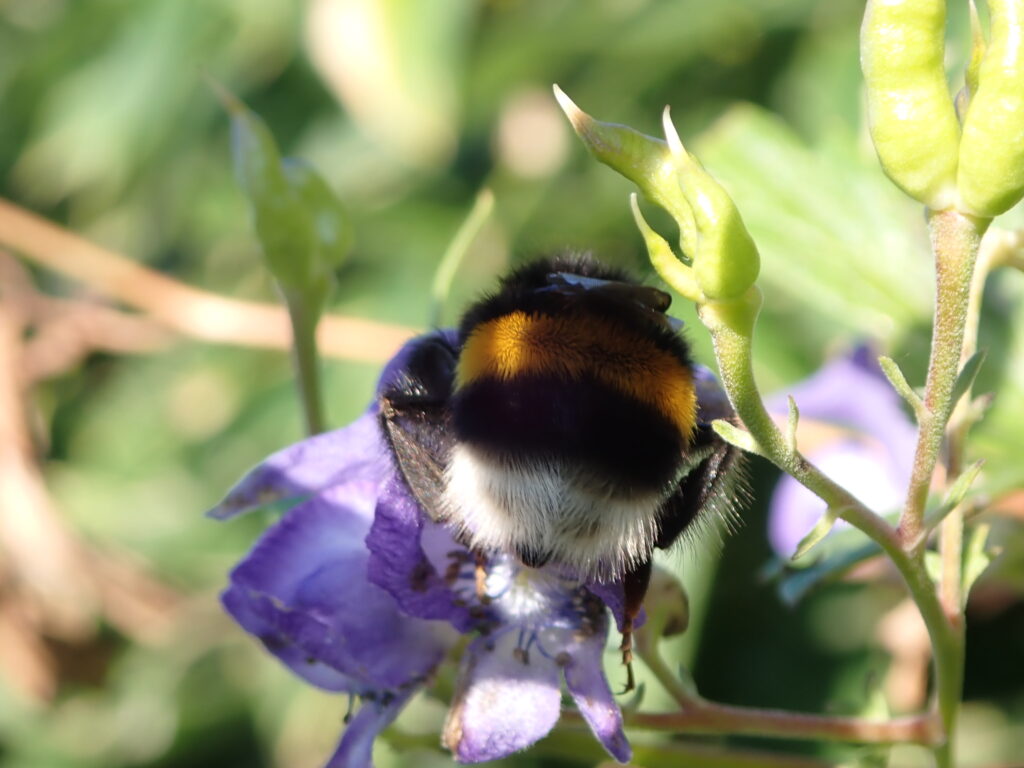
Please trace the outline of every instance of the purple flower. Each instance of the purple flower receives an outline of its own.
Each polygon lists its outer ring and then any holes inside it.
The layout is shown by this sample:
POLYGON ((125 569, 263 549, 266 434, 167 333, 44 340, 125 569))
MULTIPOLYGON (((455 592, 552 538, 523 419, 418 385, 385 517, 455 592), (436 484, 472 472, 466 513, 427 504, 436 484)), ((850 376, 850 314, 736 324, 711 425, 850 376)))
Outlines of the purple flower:
MULTIPOLYGON (((386 448, 374 406, 350 426, 303 441, 274 454, 247 474, 210 514, 222 520, 272 502, 294 499, 295 503, 232 572, 222 601, 233 618, 302 679, 324 689, 358 696, 363 705, 349 723, 328 766, 370 766, 373 740, 456 647, 459 634, 474 635, 462 656, 459 678, 442 741, 462 763, 499 759, 536 742, 552 729, 560 714, 562 682, 599 741, 617 761, 626 762, 632 753, 623 731, 622 718, 601 666, 608 629, 608 606, 619 610, 622 589, 616 585, 587 586, 551 568, 527 569, 509 556, 492 556, 482 564, 444 528, 430 520, 409 493, 386 448)), ((412 341, 386 366, 379 388, 400 377, 411 349, 423 339, 412 341)))
MULTIPOLYGON (((882 513, 898 509, 911 473, 916 430, 904 412, 901 400, 885 378, 868 347, 860 347, 847 357, 836 358, 789 391, 798 405, 802 428, 816 421, 813 442, 801 438, 801 449, 826 474, 849 490, 869 507, 882 513)), ((824 502, 789 476, 782 476, 770 501, 768 537, 773 549, 782 558, 791 558, 799 543, 826 511, 824 502)), ((768 407, 773 413, 785 414, 787 410, 785 394, 768 399, 768 407)))

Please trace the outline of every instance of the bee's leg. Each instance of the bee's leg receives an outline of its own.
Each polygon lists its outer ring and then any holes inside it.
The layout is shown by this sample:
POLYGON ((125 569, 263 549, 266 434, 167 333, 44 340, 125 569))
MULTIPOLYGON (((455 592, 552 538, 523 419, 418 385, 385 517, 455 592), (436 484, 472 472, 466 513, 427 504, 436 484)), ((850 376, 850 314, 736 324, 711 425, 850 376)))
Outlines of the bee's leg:
POLYGON ((654 546, 666 550, 702 516, 721 516, 729 526, 734 522, 739 497, 744 496, 746 487, 742 452, 719 437, 709 425, 701 424, 695 432, 692 449, 704 456, 681 480, 674 493, 666 499, 659 512, 659 532, 654 546))
POLYGON ((627 680, 625 688, 621 693, 627 693, 635 688, 635 678, 632 666, 633 630, 635 620, 641 609, 644 597, 647 591, 651 574, 651 562, 649 559, 641 564, 634 567, 626 573, 623 579, 624 601, 623 612, 622 642, 620 648, 623 663, 627 671, 627 680))
POLYGON ((482 552, 478 550, 474 550, 475 569, 474 569, 476 597, 482 605, 488 605, 492 600, 486 591, 486 583, 487 573, 486 569, 487 561, 486 555, 482 552))

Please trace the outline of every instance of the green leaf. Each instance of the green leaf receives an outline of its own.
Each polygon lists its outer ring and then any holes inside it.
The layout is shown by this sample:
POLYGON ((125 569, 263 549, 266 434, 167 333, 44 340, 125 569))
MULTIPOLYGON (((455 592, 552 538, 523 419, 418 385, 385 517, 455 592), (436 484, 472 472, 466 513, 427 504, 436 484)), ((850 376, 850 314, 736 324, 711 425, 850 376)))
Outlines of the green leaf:
POLYGON ((839 516, 839 511, 831 508, 829 508, 822 516, 808 534, 806 534, 800 542, 791 558, 793 560, 799 559, 806 555, 814 546, 824 539, 832 529, 839 516))
POLYGON ((755 438, 748 432, 723 419, 717 419, 712 422, 712 427, 717 434, 730 444, 747 452, 759 455, 764 455, 755 438))
POLYGON ((927 515, 925 522, 925 530, 932 530, 955 508, 963 501, 984 465, 985 460, 978 460, 961 473, 954 483, 948 490, 939 507, 927 515))
POLYGON ((991 563, 995 553, 985 548, 990 530, 990 526, 986 524, 974 526, 968 535, 964 551, 963 568, 963 583, 962 593, 965 604, 971 589, 976 581, 988 567, 991 563))
POLYGON ((821 583, 840 576, 861 562, 881 554, 881 548, 872 541, 859 546, 837 552, 806 568, 788 573, 779 580, 777 589, 780 599, 789 606, 795 605, 821 583))
POLYGON ((254 224, 268 267, 289 296, 298 296, 314 306, 322 306, 332 272, 342 264, 353 243, 352 227, 348 214, 329 186, 311 167, 296 159, 282 159, 272 134, 263 121, 230 93, 216 86, 219 98, 231 116, 233 162, 237 178, 250 203, 254 224))
POLYGON ((877 164, 863 162, 854 136, 835 136, 831 145, 809 146, 780 118, 750 104, 731 108, 692 148, 734 199, 762 255, 759 283, 776 305, 786 301, 791 321, 806 329, 804 341, 822 347, 842 332, 892 341, 900 338, 907 330, 930 321, 932 305, 930 260, 921 239, 903 223, 919 216, 918 208, 878 173, 877 164))
POLYGON ((898 364, 892 358, 885 356, 879 356, 878 362, 883 372, 896 392, 910 405, 920 422, 924 406, 920 396, 911 388, 898 364))
POLYGON ((955 406, 959 401, 971 388, 977 376, 979 370, 986 356, 986 350, 979 350, 968 359, 959 372, 953 388, 951 399, 951 405, 955 406))
POLYGON ((311 221, 316 249, 316 257, 314 265, 316 272, 332 272, 342 267, 350 252, 354 242, 353 228, 349 214, 329 186, 315 170, 303 161, 293 158, 285 158, 282 162, 287 179, 305 215, 311 221))

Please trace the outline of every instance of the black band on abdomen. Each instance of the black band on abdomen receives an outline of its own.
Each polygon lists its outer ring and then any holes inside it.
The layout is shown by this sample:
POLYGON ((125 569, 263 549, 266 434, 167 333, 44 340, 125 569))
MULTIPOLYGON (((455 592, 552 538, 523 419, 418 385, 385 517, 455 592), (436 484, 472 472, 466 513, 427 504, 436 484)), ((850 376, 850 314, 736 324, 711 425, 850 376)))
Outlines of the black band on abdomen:
POLYGON ((675 479, 682 463, 686 440, 673 423, 651 406, 595 380, 568 381, 557 377, 530 375, 507 380, 484 378, 468 383, 453 396, 452 409, 456 439, 500 459, 509 461, 536 460, 549 456, 576 462, 621 494, 646 493, 660 489, 675 479))

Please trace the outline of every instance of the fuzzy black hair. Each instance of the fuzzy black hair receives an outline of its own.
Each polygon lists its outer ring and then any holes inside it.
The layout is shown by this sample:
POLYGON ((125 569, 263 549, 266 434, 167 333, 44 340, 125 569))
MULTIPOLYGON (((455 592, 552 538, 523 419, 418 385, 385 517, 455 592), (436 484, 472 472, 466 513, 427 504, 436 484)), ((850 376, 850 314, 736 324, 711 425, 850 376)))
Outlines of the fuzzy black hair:
POLYGON ((470 306, 463 316, 459 328, 460 347, 476 327, 491 320, 518 311, 534 314, 558 314, 569 311, 578 313, 583 321, 590 315, 614 320, 648 338, 660 348, 673 354, 687 367, 693 367, 687 342, 658 318, 656 311, 599 291, 584 291, 570 295, 564 293, 540 290, 552 284, 551 274, 564 273, 593 279, 635 285, 641 284, 624 270, 603 264, 589 252, 574 252, 538 258, 514 270, 501 280, 497 290, 470 306))

